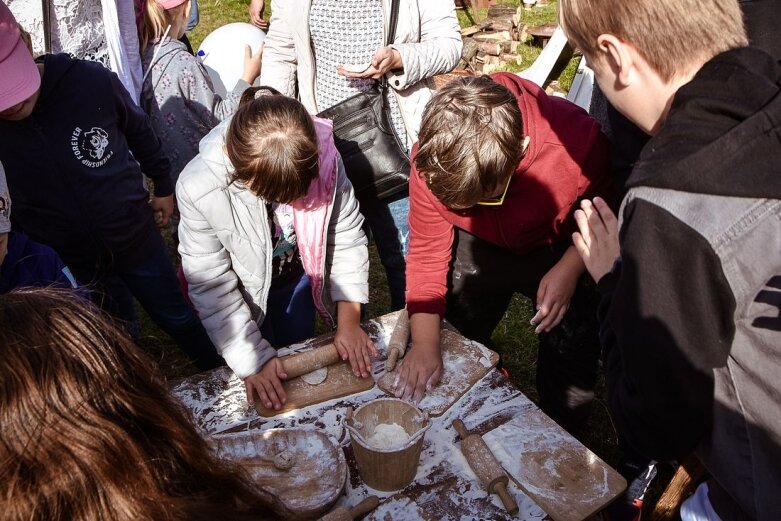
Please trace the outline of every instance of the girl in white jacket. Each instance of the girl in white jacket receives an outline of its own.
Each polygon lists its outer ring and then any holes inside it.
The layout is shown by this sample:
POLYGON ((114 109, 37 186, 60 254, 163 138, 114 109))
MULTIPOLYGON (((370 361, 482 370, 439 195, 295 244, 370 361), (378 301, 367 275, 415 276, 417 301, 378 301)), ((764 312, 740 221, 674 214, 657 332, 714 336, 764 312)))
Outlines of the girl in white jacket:
POLYGON ((245 381, 249 402, 257 393, 265 407, 280 409, 286 398, 280 381, 286 378, 274 349, 313 336, 315 309, 327 323, 337 326, 334 342, 342 358, 349 361, 355 376, 370 377, 372 355, 378 355, 371 341, 359 325, 361 304, 368 302, 368 249, 358 205, 333 142, 331 122, 310 117, 300 103, 269 88, 247 89, 234 117, 216 127, 200 144, 200 154, 184 169, 177 184, 177 198, 181 213, 179 250, 191 298, 212 341, 233 371, 245 381))

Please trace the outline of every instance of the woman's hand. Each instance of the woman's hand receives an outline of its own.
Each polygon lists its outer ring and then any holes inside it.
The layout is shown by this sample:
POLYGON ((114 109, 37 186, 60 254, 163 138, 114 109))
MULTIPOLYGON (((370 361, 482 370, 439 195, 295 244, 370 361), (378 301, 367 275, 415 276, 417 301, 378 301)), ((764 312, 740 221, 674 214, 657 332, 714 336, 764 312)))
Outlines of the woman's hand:
POLYGON ((537 334, 549 331, 559 324, 568 310, 570 301, 575 291, 579 279, 584 270, 583 264, 574 247, 570 247, 561 258, 545 275, 540 282, 537 293, 537 312, 531 320, 537 334))
POLYGON ((241 79, 252 85, 260 74, 263 48, 264 44, 262 42, 254 54, 254 56, 249 45, 245 46, 244 60, 243 65, 243 71, 241 79))
POLYGON ((372 341, 359 325, 360 317, 360 304, 351 302, 338 301, 338 325, 334 340, 334 344, 342 359, 349 361, 352 370, 355 375, 365 379, 371 374, 372 366, 371 358, 380 356, 372 341))
POLYGON ((282 380, 288 378, 278 357, 274 357, 267 362, 259 372, 244 379, 247 394, 247 398, 250 404, 254 404, 254 393, 257 392, 262 404, 267 408, 277 410, 286 402, 286 394, 282 385, 282 380))
POLYGON ((368 78, 379 79, 391 70, 403 68, 402 58, 399 52, 389 46, 378 49, 374 55, 368 68, 361 72, 352 72, 347 70, 341 65, 337 67, 337 72, 342 75, 349 78, 368 78))
POLYGON ((618 223, 615 215, 603 199, 596 197, 593 201, 585 200, 581 201, 581 209, 576 211, 574 215, 577 224, 580 231, 573 234, 573 242, 577 251, 593 279, 597 282, 612 269, 613 265, 620 256, 620 248, 618 236, 618 223))
POLYGON ((249 14, 251 22, 256 26, 263 30, 267 30, 269 26, 269 22, 263 18, 265 7, 265 0, 251 0, 248 9, 249 14))

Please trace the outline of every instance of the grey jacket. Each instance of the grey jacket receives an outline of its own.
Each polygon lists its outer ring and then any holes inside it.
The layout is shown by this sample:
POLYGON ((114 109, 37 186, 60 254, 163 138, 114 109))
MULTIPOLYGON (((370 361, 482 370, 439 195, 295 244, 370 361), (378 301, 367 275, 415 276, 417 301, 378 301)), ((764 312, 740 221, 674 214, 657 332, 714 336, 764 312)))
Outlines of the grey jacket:
POLYGON ((198 154, 198 144, 203 137, 222 120, 231 116, 237 109, 241 94, 251 85, 240 79, 225 99, 216 94, 211 80, 200 59, 189 53, 183 43, 174 39, 169 39, 161 45, 150 45, 142 57, 143 70, 147 75, 142 88, 141 106, 150 117, 153 128, 172 164, 172 174, 174 182, 190 160, 198 154))
POLYGON ((781 512, 781 144, 781 65, 759 50, 749 48, 727 51, 707 62, 691 81, 677 91, 662 129, 646 145, 628 181, 629 190, 620 213, 621 258, 613 271, 598 282, 605 297, 599 311, 610 414, 623 441, 645 456, 661 460, 679 459, 695 450, 711 475, 708 498, 723 521, 745 520, 774 521, 781 512))

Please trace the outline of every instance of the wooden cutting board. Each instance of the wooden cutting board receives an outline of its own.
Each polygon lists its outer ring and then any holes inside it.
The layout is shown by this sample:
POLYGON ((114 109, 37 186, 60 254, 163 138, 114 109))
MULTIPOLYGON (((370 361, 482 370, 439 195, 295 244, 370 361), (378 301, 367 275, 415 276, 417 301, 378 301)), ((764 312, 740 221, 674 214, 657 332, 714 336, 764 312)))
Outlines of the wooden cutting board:
POLYGON ((552 422, 540 409, 531 409, 523 418, 518 417, 483 435, 483 439, 495 455, 502 466, 521 483, 523 492, 550 516, 555 521, 581 521, 588 518, 605 507, 627 487, 625 479, 584 446, 573 442, 565 432, 557 433, 549 427, 552 422))
MULTIPOLYGON (((450 329, 442 329, 440 333, 440 345, 442 353, 444 368, 444 372, 439 384, 426 394, 417 407, 434 417, 440 416, 465 394, 473 385, 490 371, 498 362, 499 358, 498 354, 450 329)), ((389 395, 394 396, 393 387, 400 364, 393 371, 384 373, 378 380, 378 386, 389 395)))
POLYGON ((315 385, 308 384, 300 377, 293 378, 282 383, 287 395, 287 400, 280 410, 267 409, 259 399, 255 399, 255 407, 259 415, 269 417, 311 405, 369 390, 374 387, 373 377, 361 378, 355 376, 350 369, 349 362, 341 361, 328 367, 328 375, 322 383, 315 385))
POLYGON ((211 441, 219 455, 237 462, 246 469, 276 514, 284 519, 312 519, 325 513, 341 496, 346 482, 347 465, 343 450, 322 431, 294 428, 281 429, 255 430, 240 433, 214 436, 211 441), (291 467, 279 469, 273 462, 273 456, 284 451, 290 456, 291 467))

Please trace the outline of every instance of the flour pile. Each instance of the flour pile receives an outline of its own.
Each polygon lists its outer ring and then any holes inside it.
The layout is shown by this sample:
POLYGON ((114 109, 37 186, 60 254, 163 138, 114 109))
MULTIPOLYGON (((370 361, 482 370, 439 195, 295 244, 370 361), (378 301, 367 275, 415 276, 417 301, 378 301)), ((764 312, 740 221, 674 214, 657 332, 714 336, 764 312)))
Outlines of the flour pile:
POLYGON ((373 435, 367 439, 368 444, 377 449, 389 449, 398 448, 402 446, 409 440, 409 436, 402 426, 395 423, 383 424, 376 425, 373 435))

